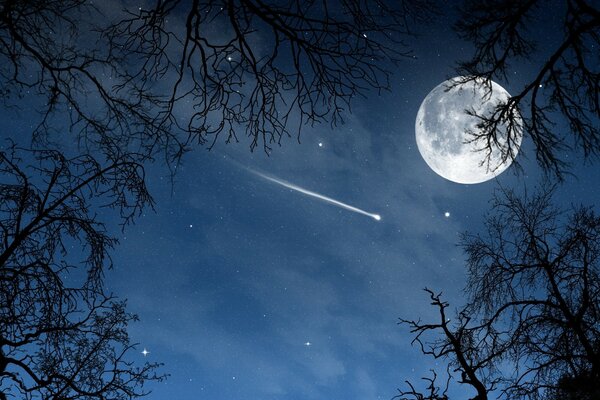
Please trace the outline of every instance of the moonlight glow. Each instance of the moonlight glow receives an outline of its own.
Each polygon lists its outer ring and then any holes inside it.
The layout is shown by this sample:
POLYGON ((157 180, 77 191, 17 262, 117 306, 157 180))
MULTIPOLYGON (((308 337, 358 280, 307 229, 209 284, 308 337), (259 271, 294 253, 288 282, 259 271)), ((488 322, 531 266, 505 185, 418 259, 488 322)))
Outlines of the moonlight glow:
MULTIPOLYGON (((444 82, 433 89, 422 102, 417 115, 415 128, 417 145, 422 156, 428 165, 439 175, 454 182, 468 184, 480 183, 492 179, 508 168, 513 161, 510 157, 504 162, 502 156, 502 147, 507 145, 507 127, 503 123, 498 130, 498 145, 493 144, 488 165, 485 157, 487 153, 482 150, 486 144, 484 140, 473 141, 470 132, 478 133, 478 117, 467 114, 466 110, 473 110, 477 116, 490 116, 498 105, 507 101, 510 96, 508 92, 495 82, 491 82, 491 93, 487 93, 484 87, 472 81, 453 86, 460 78, 454 78, 444 82)), ((511 143, 517 152, 521 142, 520 133, 511 143)))

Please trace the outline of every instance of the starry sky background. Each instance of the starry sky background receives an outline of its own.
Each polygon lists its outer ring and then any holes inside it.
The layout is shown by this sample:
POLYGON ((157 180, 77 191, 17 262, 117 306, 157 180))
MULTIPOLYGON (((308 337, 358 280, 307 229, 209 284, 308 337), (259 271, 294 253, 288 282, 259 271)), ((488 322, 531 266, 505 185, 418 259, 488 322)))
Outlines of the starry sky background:
MULTIPOLYGON (((459 307, 465 280, 464 256, 457 244, 460 232, 480 230, 493 191, 500 185, 517 189, 532 188, 542 181, 530 141, 526 138, 519 158, 524 172, 517 176, 512 167, 495 181, 467 186, 446 181, 430 170, 418 152, 414 137, 414 122, 419 105, 430 90, 453 75, 456 61, 472 54, 469 44, 458 39, 450 27, 456 16, 451 9, 432 24, 417 30, 419 35, 408 42, 417 58, 404 60, 394 71, 389 92, 357 100, 345 124, 333 129, 329 126, 305 127, 299 145, 295 138, 286 139, 268 158, 261 150, 250 154, 248 141, 227 145, 222 142, 211 151, 199 147, 185 156, 172 187, 166 168, 158 163, 148 167, 149 186, 158 206, 120 234, 116 219, 107 221, 121 241, 113 255, 115 269, 107 274, 107 285, 117 295, 128 299, 129 309, 142 319, 129 327, 133 340, 139 344, 134 360, 164 362, 163 371, 171 375, 167 382, 150 385, 149 400, 176 399, 320 399, 389 400, 406 379, 416 381, 437 364, 410 344, 412 338, 406 327, 397 325, 398 317, 432 319, 438 317, 422 290, 425 286, 444 293, 444 298, 459 307), (248 167, 382 216, 382 222, 329 205, 259 178, 240 166, 248 167), (145 348, 150 352, 145 358, 140 352, 145 348)), ((594 204, 598 166, 576 164, 557 194, 558 204, 594 204)), ((498 82, 514 94, 532 74, 535 61, 514 65, 510 82, 498 82)), ((536 24, 531 32, 550 43, 553 33, 551 23, 536 24)), ((539 21, 550 21, 553 14, 550 6, 539 21)))

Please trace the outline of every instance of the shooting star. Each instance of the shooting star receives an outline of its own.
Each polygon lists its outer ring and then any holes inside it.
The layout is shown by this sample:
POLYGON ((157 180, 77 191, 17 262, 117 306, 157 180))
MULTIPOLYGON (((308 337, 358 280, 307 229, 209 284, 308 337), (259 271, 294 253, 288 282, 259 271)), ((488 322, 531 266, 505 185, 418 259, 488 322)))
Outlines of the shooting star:
POLYGON ((364 215, 365 215, 377 221, 381 221, 381 216, 378 214, 368 212, 331 198, 309 190, 303 188, 285 181, 272 177, 250 169, 247 169, 252 173, 264 179, 290 189, 301 193, 335 205, 344 209, 364 215))

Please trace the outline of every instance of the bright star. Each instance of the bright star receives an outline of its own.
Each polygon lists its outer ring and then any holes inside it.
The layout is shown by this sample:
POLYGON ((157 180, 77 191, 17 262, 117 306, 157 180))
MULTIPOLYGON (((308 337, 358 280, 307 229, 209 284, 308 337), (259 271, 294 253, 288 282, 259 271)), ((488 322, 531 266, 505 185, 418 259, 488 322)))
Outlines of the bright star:
POLYGON ((323 147, 323 143, 321 142, 319 142, 318 145, 319 147, 323 147))
POLYGON ((311 346, 311 342, 308 341, 303 344, 308 347, 309 346, 311 346))
POLYGON ((444 214, 445 217, 448 218, 450 217, 450 212, 446 211, 444 214))
POLYGON ((150 355, 150 353, 145 347, 141 353, 144 355, 145 358, 149 353, 150 355))

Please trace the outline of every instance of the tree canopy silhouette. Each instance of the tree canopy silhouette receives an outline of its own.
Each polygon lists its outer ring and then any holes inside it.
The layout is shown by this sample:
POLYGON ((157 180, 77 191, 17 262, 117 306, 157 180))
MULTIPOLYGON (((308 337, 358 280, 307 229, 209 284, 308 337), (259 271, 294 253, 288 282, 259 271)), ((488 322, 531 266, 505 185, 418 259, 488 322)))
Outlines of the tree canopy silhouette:
POLYGON ((480 141, 482 150, 498 144, 496 138, 503 124, 508 125, 509 146, 499 146, 506 157, 516 156, 514 144, 516 135, 527 134, 535 144, 537 160, 545 170, 560 178, 568 171, 569 163, 567 153, 572 150, 583 153, 586 158, 595 159, 600 155, 600 49, 600 9, 597 2, 583 0, 551 1, 555 18, 539 18, 540 12, 549 6, 547 1, 529 0, 518 1, 504 0, 468 1, 463 2, 461 15, 455 27, 461 36, 474 44, 476 52, 471 59, 461 62, 457 71, 467 79, 483 79, 487 88, 491 89, 490 81, 494 78, 510 82, 513 77, 514 65, 527 59, 533 65, 531 77, 527 77, 524 87, 505 104, 498 107, 492 116, 481 116, 481 132, 476 133, 474 139, 480 141), (543 24, 548 32, 548 24, 553 25, 552 34, 541 38, 536 36, 535 24, 543 24))
POLYGON ((103 147, 133 148, 140 155, 151 155, 164 150, 167 160, 177 160, 192 143, 214 143, 222 133, 228 141, 235 140, 244 132, 250 139, 250 148, 259 146, 268 151, 285 136, 299 133, 300 126, 323 122, 338 123, 354 98, 365 94, 368 89, 383 90, 388 88, 389 66, 410 54, 402 40, 410 33, 411 22, 425 20, 431 7, 426 1, 348 0, 332 3, 324 0, 271 2, 258 0, 200 1, 162 0, 147 8, 125 4, 125 10, 119 14, 87 0, 49 1, 24 1, 4 0, 0 6, 0 89, 6 105, 18 105, 23 96, 36 96, 35 107, 42 114, 34 135, 37 140, 47 139, 50 133, 69 128, 84 145, 94 144, 103 147))
POLYGON ((69 159, 56 151, 23 151, 13 147, 0 154, 0 248, 0 399, 16 398, 35 399, 131 399, 145 394, 143 387, 147 381, 163 379, 155 371, 157 364, 147 364, 136 368, 128 358, 132 346, 125 328, 138 317, 126 312, 125 303, 107 292, 103 283, 103 272, 111 266, 109 251, 116 242, 97 219, 96 211, 99 206, 117 208, 126 222, 143 207, 151 203, 143 178, 143 168, 126 157, 103 166, 87 155, 69 159))
MULTIPOLYGON (((447 310, 448 304, 442 301, 440 295, 428 290, 432 303, 440 312, 440 320, 436 323, 402 320, 416 335, 415 339, 424 353, 447 360, 458 384, 471 386, 477 394, 475 400, 487 399, 495 389, 509 399, 595 399, 599 397, 600 367, 600 220, 591 207, 575 207, 567 213, 555 207, 551 201, 553 189, 547 187, 533 195, 520 197, 508 189, 496 196, 492 213, 488 216, 485 235, 464 235, 462 244, 467 255, 468 276, 466 305, 450 318, 447 310)), ((404 399, 417 399, 415 389, 400 392, 404 399)), ((440 397, 430 396, 424 399, 436 399, 440 397)))
MULTIPOLYGON (((364 95, 368 89, 383 90, 388 88, 389 67, 411 53, 403 41, 411 32, 412 26, 430 19, 435 7, 428 1, 348 0, 329 2, 324 0, 269 2, 255 0, 205 1, 162 0, 146 7, 125 3, 122 13, 85 0, 15 1, 0 1, 0 89, 6 105, 16 105, 35 96, 35 108, 41 115, 34 136, 41 141, 65 129, 65 116, 69 115, 68 127, 85 144, 135 149, 138 154, 148 156, 163 150, 168 161, 176 160, 194 143, 213 145, 223 135, 227 141, 237 141, 242 134, 250 138, 250 147, 268 151, 284 137, 299 134, 302 125, 326 122, 337 124, 349 109, 353 98, 364 95)), ((576 0, 552 3, 560 18, 542 51, 536 43, 535 30, 528 30, 530 24, 550 22, 536 20, 536 12, 545 6, 543 1, 466 0, 456 27, 459 34, 475 45, 475 56, 459 64, 458 72, 468 79, 482 79, 488 84, 492 78, 511 81, 511 66, 525 58, 535 64, 533 73, 521 91, 491 117, 482 118, 483 134, 474 133, 484 149, 497 144, 497 127, 508 123, 509 145, 501 147, 505 157, 515 157, 515 135, 528 134, 535 144, 537 157, 543 167, 561 178, 568 166, 565 149, 579 149, 588 158, 598 157, 600 116, 599 81, 600 11, 592 1, 576 0)))

